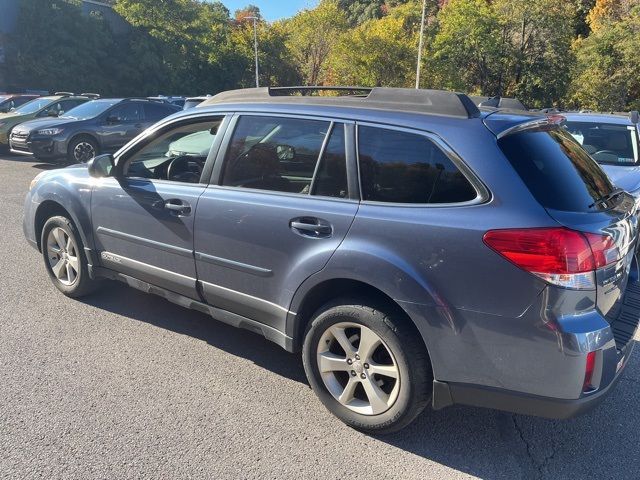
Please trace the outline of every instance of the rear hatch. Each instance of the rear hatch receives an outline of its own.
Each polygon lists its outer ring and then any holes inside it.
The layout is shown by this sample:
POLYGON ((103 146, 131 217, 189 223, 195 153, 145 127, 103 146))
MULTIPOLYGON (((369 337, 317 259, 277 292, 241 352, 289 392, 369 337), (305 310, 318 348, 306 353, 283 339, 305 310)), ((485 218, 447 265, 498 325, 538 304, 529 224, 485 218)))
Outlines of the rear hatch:
MULTIPOLYGON (((583 233, 591 245, 597 264, 595 271, 595 284, 597 309, 612 323, 620 317, 637 247, 638 229, 637 207, 632 196, 621 190, 617 190, 600 167, 561 125, 563 119, 557 116, 532 118, 523 116, 519 123, 511 115, 509 123, 498 112, 493 123, 491 115, 485 118, 485 125, 498 136, 498 144, 509 161, 533 195, 553 219, 563 226, 583 233)), ((639 280, 634 272, 633 281, 639 280)))

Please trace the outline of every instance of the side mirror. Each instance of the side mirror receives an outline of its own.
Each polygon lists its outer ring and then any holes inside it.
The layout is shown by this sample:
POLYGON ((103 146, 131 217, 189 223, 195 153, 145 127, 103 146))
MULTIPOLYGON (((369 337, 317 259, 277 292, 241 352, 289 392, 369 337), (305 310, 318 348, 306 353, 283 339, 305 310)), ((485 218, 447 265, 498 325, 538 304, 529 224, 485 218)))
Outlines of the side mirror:
POLYGON ((287 145, 276 145, 276 152, 278 159, 283 161, 287 160, 291 160, 295 158, 295 150, 293 146, 287 145))
POLYGON ((120 123, 120 119, 118 116, 112 115, 107 117, 106 122, 109 124, 116 124, 120 123))
POLYGON ((88 171, 91 177, 98 178, 110 177, 115 165, 114 159, 111 154, 103 154, 95 157, 87 163, 88 171))
POLYGON ((11 110, 8 106, 6 107, 0 107, 0 113, 7 113, 11 110))
POLYGON ((58 117, 59 115, 59 113, 55 110, 48 110, 46 113, 47 116, 52 117, 58 117))

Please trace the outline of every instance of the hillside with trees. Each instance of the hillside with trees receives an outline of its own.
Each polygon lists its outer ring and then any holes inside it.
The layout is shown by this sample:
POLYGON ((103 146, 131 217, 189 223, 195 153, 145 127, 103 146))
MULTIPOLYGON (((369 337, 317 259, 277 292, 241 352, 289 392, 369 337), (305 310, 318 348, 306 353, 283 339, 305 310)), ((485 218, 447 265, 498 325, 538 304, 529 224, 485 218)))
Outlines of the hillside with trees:
MULTIPOLYGON (((251 5, 232 13, 222 3, 193 0, 118 0, 113 8, 132 26, 130 33, 116 37, 102 19, 80 15, 77 0, 22 2, 18 29, 10 38, 5 75, 11 84, 25 87, 95 91, 108 95, 155 94, 159 93, 200 94, 253 85, 253 22, 245 17, 257 15, 261 85, 317 85, 340 84, 375 86, 414 86, 422 0, 321 0, 315 8, 301 11, 290 18, 270 23, 262 19, 258 8, 251 5)), ((640 108, 640 0, 428 0, 421 88, 444 88, 485 95, 518 96, 530 107, 559 106, 605 110, 640 108)))

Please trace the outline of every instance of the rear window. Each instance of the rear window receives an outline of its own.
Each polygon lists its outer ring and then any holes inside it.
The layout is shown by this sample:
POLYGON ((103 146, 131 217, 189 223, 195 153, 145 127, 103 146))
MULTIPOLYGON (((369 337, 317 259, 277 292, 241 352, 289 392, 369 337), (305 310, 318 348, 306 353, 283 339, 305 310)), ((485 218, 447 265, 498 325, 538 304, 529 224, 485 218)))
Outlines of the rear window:
POLYGON ((638 137, 635 126, 606 123, 567 121, 565 127, 582 146, 597 162, 605 164, 632 166, 638 163, 638 137))
POLYGON ((588 212, 596 210, 598 206, 592 206, 596 200, 612 192, 613 187, 609 179, 599 166, 565 129, 526 131, 506 136, 497 142, 512 165, 536 199, 546 208, 557 210, 577 212, 588 212))

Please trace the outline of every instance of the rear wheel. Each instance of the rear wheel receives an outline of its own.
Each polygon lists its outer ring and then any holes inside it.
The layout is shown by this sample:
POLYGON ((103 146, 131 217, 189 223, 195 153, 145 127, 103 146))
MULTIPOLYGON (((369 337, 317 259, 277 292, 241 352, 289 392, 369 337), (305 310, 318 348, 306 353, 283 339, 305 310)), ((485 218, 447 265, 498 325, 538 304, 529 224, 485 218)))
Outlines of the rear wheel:
POLYGON ((55 216, 47 220, 42 231, 41 244, 45 267, 54 285, 64 294, 71 297, 80 297, 93 291, 98 283, 89 277, 88 266, 81 238, 72 222, 63 216, 55 216))
POLYGON ((422 341, 400 316, 351 300, 344 300, 323 307, 312 321, 306 335, 303 347, 303 360, 306 373, 312 387, 324 405, 335 415, 350 426, 363 431, 380 434, 394 432, 406 426, 428 405, 433 377, 427 352, 422 341))
POLYGON ((95 157, 99 152, 99 148, 97 143, 93 138, 82 136, 74 139, 69 143, 67 151, 67 160, 72 163, 85 163, 95 157))

